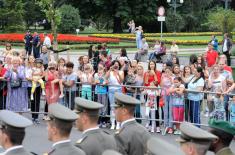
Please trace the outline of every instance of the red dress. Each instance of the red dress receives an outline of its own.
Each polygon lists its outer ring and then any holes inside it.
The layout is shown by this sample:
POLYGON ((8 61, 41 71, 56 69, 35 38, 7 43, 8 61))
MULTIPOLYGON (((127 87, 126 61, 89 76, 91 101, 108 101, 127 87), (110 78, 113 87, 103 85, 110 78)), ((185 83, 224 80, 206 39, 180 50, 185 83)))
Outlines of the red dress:
POLYGON ((59 99, 59 95, 60 93, 59 89, 59 85, 58 83, 54 84, 54 96, 55 97, 51 98, 52 94, 52 90, 51 83, 52 81, 58 78, 58 73, 56 71, 53 73, 50 72, 50 71, 46 74, 48 74, 48 81, 47 81, 45 86, 46 96, 46 100, 48 104, 55 103, 57 103, 59 99))
MULTIPOLYGON (((149 75, 148 72, 148 71, 144 73, 144 86, 150 86, 150 83, 154 81, 154 75, 149 75), (148 83, 145 83, 145 79, 147 78, 148 75, 148 83)), ((157 75, 157 81, 158 79, 156 86, 160 84, 161 78, 161 73, 159 71, 155 71, 156 77, 157 75)))

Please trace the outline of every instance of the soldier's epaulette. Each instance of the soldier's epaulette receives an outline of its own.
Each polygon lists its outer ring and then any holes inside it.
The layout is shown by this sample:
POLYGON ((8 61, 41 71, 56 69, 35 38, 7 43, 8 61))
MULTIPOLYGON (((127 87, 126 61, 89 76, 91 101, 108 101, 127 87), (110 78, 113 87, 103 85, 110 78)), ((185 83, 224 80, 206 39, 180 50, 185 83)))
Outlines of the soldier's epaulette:
POLYGON ((83 137, 76 142, 76 144, 80 144, 81 143, 88 137, 86 136, 84 137, 83 137))
POLYGON ((117 135, 121 133, 123 131, 124 127, 122 128, 121 128, 115 132, 115 135, 117 135))

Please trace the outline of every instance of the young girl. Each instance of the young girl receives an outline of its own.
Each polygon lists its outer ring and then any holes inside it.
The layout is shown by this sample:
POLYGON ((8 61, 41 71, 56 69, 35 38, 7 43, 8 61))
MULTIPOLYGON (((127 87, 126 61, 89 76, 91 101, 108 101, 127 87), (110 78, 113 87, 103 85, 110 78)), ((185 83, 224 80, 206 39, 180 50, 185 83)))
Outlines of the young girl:
POLYGON ((212 97, 212 100, 214 105, 214 109, 212 113, 212 117, 217 120, 224 120, 224 121, 226 120, 225 115, 224 100, 223 96, 221 95, 222 91, 220 88, 219 90, 217 90, 218 93, 212 97))
POLYGON ((84 67, 84 72, 81 72, 80 76, 79 74, 79 77, 82 83, 82 98, 87 98, 88 100, 92 100, 92 91, 93 75, 93 69, 91 64, 85 64, 84 67))
MULTIPOLYGON (((60 93, 59 98, 63 98, 64 97, 63 86, 63 80, 62 80, 66 72, 66 66, 65 68, 66 60, 64 58, 60 58, 58 61, 58 65, 57 67, 58 73, 58 77, 59 85, 60 93)), ((56 81, 54 81, 51 86, 52 86, 52 90, 53 90, 54 90, 54 83, 56 83, 56 81)), ((54 94, 54 92, 52 91, 52 94, 54 94)))
POLYGON ((45 85, 43 80, 42 80, 44 72, 43 63, 42 59, 37 58, 35 61, 36 65, 32 70, 32 80, 33 78, 32 83, 31 96, 31 100, 34 100, 34 96, 33 95, 37 86, 37 83, 39 83, 41 87, 42 91, 42 95, 45 95, 45 85))
POLYGON ((182 79, 179 77, 175 77, 173 82, 173 86, 170 88, 169 93, 171 94, 170 99, 170 104, 172 104, 173 120, 174 122, 175 120, 176 131, 175 129, 174 134, 180 134, 180 128, 179 130, 180 123, 178 122, 183 122, 184 118, 184 90, 185 88, 183 84, 182 83, 182 79))
MULTIPOLYGON (((157 109, 157 96, 159 96, 159 90, 157 88, 153 82, 151 84, 150 82, 150 87, 156 87, 156 88, 152 88, 146 89, 147 90, 143 91, 143 94, 147 94, 147 101, 145 107, 146 105, 146 110, 145 115, 147 120, 149 120, 149 118, 154 119, 156 119, 156 113, 155 113, 157 109)), ((146 125, 146 128, 148 128, 150 123, 151 123, 151 132, 154 133, 156 124, 156 121, 154 120, 150 121, 148 121, 146 125)))
POLYGON ((108 111, 107 94, 107 86, 96 85, 98 84, 106 84, 107 80, 106 82, 105 73, 105 67, 103 63, 99 63, 98 66, 98 73, 95 73, 94 78, 95 84, 96 84, 95 90, 95 94, 97 94, 98 99, 97 101, 105 106, 101 109, 101 111, 100 112, 102 116, 106 116, 108 111))
POLYGON ((235 96, 233 96, 232 101, 231 100, 229 108, 230 110, 230 120, 231 124, 235 126, 235 96))

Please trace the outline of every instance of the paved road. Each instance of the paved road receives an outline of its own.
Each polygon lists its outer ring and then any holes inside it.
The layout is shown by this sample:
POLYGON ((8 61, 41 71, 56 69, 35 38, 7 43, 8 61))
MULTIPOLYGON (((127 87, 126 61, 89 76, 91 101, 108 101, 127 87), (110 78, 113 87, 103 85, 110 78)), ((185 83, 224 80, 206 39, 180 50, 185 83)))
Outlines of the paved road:
MULTIPOLYGON (((41 154, 50 151, 50 150, 52 143, 47 140, 47 132, 46 123, 43 121, 40 122, 42 123, 38 125, 34 125, 26 129, 26 137, 24 141, 24 146, 25 146, 27 150, 29 150, 38 154, 41 154)), ((160 134, 153 134, 153 136, 154 136, 161 139, 167 140, 168 142, 178 146, 180 145, 174 140, 178 137, 174 135, 169 135, 163 136, 160 134)), ((73 128, 71 135, 71 139, 74 144, 81 136, 81 131, 80 133, 77 129, 73 128)), ((231 148, 235 151, 235 141, 232 142, 231 148)), ((27 117, 29 117, 28 115, 27 113, 27 117)), ((211 152, 210 154, 207 155, 211 155, 211 152)))

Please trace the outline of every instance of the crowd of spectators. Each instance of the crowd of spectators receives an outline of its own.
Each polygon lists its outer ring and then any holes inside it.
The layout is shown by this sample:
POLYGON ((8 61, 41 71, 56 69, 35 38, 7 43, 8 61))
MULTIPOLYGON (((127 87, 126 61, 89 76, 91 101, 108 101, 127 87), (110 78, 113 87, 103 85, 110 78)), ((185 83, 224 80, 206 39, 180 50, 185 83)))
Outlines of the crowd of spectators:
MULTIPOLYGON (((235 123, 235 98, 229 96, 235 86, 233 80, 231 67, 227 65, 227 60, 226 53, 219 55, 213 48, 213 43, 208 43, 208 50, 203 54, 190 56, 190 60, 188 64, 183 66, 177 56, 179 49, 174 41, 171 48, 170 59, 160 65, 150 58, 147 68, 144 67, 144 63, 138 59, 138 54, 142 55, 142 53, 137 53, 135 59, 129 59, 127 52, 125 48, 120 49, 120 54, 116 58, 112 56, 110 50, 105 43, 97 46, 91 44, 87 55, 80 56, 77 62, 71 62, 68 54, 68 59, 60 58, 56 62, 53 53, 49 50, 47 45, 42 45, 40 55, 32 54, 28 51, 17 52, 12 49, 10 44, 6 44, 6 49, 2 54, 2 59, 0 62, 0 76, 1 82, 0 109, 6 109, 20 113, 25 112, 30 108, 32 112, 39 112, 41 96, 46 96, 45 112, 47 112, 47 104, 60 103, 74 110, 74 100, 75 96, 80 96, 89 100, 95 100, 105 105, 99 113, 103 116, 100 120, 100 126, 106 126, 108 121, 105 115, 111 115, 110 119, 111 129, 120 129, 120 123, 115 121, 114 104, 114 92, 121 92, 133 96, 142 101, 142 105, 137 107, 135 113, 137 118, 146 118, 146 127, 151 132, 158 132, 180 134, 179 123, 185 120, 200 126, 201 122, 201 112, 207 117, 212 117, 219 120, 226 120, 235 123), (212 94, 204 93, 201 91, 209 91, 214 93, 212 94), (160 129, 162 121, 163 120, 164 129, 160 129), (74 63, 78 64, 78 68, 74 68, 74 63)), ((163 42, 157 41, 154 47, 153 54, 149 56, 156 57, 156 51, 164 50, 160 53, 166 53, 166 48, 163 42)), ((38 117, 38 113, 33 113, 32 118, 35 123, 39 123, 38 117)), ((147 46, 142 38, 142 46, 147 46)), ((139 49, 144 52, 145 48, 139 49)), ((48 119, 45 115, 44 119, 48 119)))

